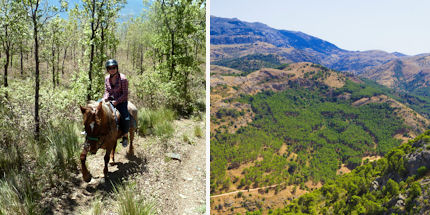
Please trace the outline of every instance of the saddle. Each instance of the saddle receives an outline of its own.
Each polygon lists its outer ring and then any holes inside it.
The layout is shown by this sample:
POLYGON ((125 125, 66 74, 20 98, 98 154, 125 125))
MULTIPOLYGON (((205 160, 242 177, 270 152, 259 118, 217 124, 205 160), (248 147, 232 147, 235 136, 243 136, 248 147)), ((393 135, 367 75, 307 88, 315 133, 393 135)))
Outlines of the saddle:
MULTIPOLYGON (((111 109, 115 119, 117 129, 118 129, 120 128, 120 124, 119 120, 120 116, 121 118, 120 113, 114 105, 110 102, 109 101, 109 105, 111 109)), ((136 127, 136 122, 134 118, 131 114, 129 114, 130 126, 131 127, 136 127)))

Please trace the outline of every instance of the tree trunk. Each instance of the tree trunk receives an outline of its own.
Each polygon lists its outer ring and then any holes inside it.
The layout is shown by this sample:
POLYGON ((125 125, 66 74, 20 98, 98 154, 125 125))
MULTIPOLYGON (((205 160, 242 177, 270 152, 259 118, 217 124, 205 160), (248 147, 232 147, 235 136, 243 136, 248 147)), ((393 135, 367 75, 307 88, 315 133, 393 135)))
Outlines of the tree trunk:
MULTIPOLYGON (((6 59, 4 67, 4 87, 8 87, 8 78, 7 80, 8 72, 9 59, 10 51, 10 46, 8 41, 3 41, 3 45, 6 56, 6 59)), ((5 25, 5 39, 3 40, 7 40, 8 36, 8 27, 9 26, 5 25)))
POLYGON ((91 24, 91 31, 90 44, 91 42, 90 50, 90 54, 89 69, 88 74, 89 78, 89 82, 87 95, 87 99, 88 101, 91 100, 92 82, 92 75, 94 56, 94 51, 95 47, 94 43, 95 33, 96 30, 94 25, 95 19, 95 6, 96 8, 95 0, 92 0, 92 6, 91 11, 92 15, 91 24))
POLYGON ((12 67, 10 68, 13 68, 13 54, 11 54, 10 57, 10 64, 8 64, 12 67))
POLYGON ((8 73, 9 59, 10 55, 10 51, 8 47, 6 49, 5 55, 6 53, 6 59, 4 67, 4 87, 8 87, 8 78, 7 80, 8 73))
POLYGON ((59 65, 60 51, 60 47, 56 48, 58 49, 57 58, 56 65, 56 69, 57 73, 56 74, 56 78, 57 86, 59 86, 59 65))
POLYGON ((33 19, 34 33, 35 46, 34 50, 35 56, 35 138, 37 141, 39 140, 40 132, 39 109, 39 51, 38 34, 37 11, 35 11, 32 18, 33 19))
POLYGON ((22 49, 23 44, 21 44, 20 49, 20 68, 21 72, 20 73, 22 77, 23 75, 24 70, 23 67, 23 47, 22 49))
POLYGON ((126 59, 128 62, 129 56, 129 54, 130 44, 131 43, 127 42, 127 46, 126 55, 126 59))
POLYGON ((174 54, 175 54, 174 49, 174 33, 172 30, 171 35, 171 57, 170 55, 171 59, 171 68, 169 81, 170 80, 173 78, 173 73, 175 69, 175 65, 174 54))
MULTIPOLYGON (((100 50, 100 56, 104 56, 105 46, 105 35, 104 30, 105 32, 105 27, 102 26, 101 31, 101 44, 99 52, 100 50)), ((101 57, 99 63, 99 69, 102 68, 103 68, 104 59, 105 58, 101 57)), ((107 29, 107 26, 106 27, 107 29)))
POLYGON ((69 47, 65 47, 65 48, 62 64, 62 69, 61 73, 62 71, 62 77, 64 74, 64 69, 65 61, 67 54, 67 48, 69 47))
POLYGON ((53 87, 55 90, 56 85, 55 74, 55 50, 54 43, 52 43, 51 51, 52 55, 51 61, 52 67, 52 79, 53 87))
POLYGON ((88 101, 91 100, 92 83, 92 75, 94 54, 94 44, 91 44, 90 60, 89 65, 89 74, 88 72, 89 78, 89 84, 88 88, 87 99, 88 101))
POLYGON ((140 73, 142 76, 143 72, 143 48, 141 44, 140 49, 140 73))

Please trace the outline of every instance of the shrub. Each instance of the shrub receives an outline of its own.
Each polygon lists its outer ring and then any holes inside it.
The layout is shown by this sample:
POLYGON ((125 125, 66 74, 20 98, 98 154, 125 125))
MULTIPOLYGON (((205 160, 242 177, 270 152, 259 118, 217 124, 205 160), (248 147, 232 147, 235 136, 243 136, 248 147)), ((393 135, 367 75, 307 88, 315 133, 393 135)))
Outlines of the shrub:
POLYGON ((194 134, 196 137, 201 138, 203 136, 203 132, 200 126, 196 125, 194 128, 194 134))
POLYGON ((115 197, 116 199, 117 211, 119 215, 146 215, 155 214, 154 207, 152 203, 145 202, 143 198, 136 194, 138 190, 136 189, 135 184, 132 183, 117 187, 114 186, 115 197))
POLYGON ((153 134, 157 136, 165 138, 169 138, 173 135, 174 131, 173 127, 172 122, 175 118, 175 113, 169 109, 163 108, 156 110, 152 110, 143 108, 139 110, 138 118, 139 116, 139 123, 138 132, 143 135, 149 135, 153 134))
POLYGON ((422 166, 418 168, 417 171, 419 177, 421 177, 425 175, 427 171, 427 167, 426 166, 422 166))
POLYGON ((174 132, 174 129, 171 121, 162 121, 164 122, 157 123, 154 127, 154 134, 159 137, 168 139, 172 137, 174 132))
POLYGON ((22 174, 12 173, 4 180, 0 181, 0 214, 39 214, 37 204, 37 202, 40 198, 41 192, 34 183, 34 177, 27 174, 22 174))
POLYGON ((390 179, 389 179, 385 187, 384 188, 384 193, 387 194, 391 194, 393 196, 397 196, 399 193, 399 186, 394 180, 390 179))
POLYGON ((79 156, 80 151, 80 147, 79 143, 83 143, 83 139, 80 141, 76 124, 70 123, 66 121, 57 121, 59 122, 48 125, 46 129, 44 130, 45 134, 43 136, 47 139, 43 141, 46 145, 40 143, 40 147, 41 153, 40 160, 43 165, 51 168, 56 173, 61 175, 66 176, 68 169, 75 169, 78 165, 77 159, 79 156))
POLYGON ((183 134, 183 140, 185 143, 192 144, 193 143, 189 137, 185 134, 183 134))

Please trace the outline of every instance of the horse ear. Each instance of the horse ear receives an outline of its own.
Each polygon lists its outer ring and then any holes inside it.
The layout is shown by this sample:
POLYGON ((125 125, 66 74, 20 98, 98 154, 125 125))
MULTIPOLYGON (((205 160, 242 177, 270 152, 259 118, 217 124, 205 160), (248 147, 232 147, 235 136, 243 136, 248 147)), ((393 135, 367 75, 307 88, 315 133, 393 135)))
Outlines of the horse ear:
POLYGON ((101 110, 102 110, 102 101, 100 101, 98 106, 97 107, 97 112, 101 110))
POLYGON ((102 116, 103 110, 102 106, 102 102, 100 102, 96 109, 97 116, 102 116))
POLYGON ((84 107, 83 108, 80 104, 80 108, 83 115, 85 113, 87 109, 84 107))

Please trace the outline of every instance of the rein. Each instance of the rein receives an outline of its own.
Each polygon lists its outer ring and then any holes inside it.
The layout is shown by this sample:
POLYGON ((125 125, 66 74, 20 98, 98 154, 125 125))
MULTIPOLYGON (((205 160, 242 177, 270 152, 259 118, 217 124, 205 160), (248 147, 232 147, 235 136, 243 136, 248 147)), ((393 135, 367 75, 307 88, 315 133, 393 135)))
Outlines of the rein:
POLYGON ((84 147, 87 148, 91 145, 90 144, 87 140, 97 141, 98 142, 97 147, 98 150, 104 143, 104 141, 99 141, 100 139, 101 138, 97 137, 86 136, 86 140, 84 144, 84 147))

